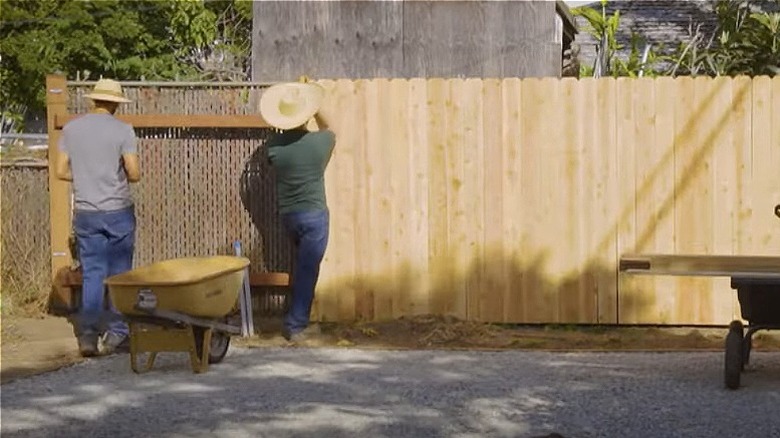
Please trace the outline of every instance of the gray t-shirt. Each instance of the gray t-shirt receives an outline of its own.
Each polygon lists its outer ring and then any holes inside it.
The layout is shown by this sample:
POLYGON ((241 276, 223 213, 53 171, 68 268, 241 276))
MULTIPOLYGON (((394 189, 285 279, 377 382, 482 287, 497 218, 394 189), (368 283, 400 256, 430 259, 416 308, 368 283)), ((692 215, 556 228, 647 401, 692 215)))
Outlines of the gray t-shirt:
POLYGON ((106 113, 89 113, 66 124, 59 141, 59 148, 68 155, 73 178, 74 206, 75 210, 98 211, 110 211, 130 207, 133 203, 129 185, 122 161, 122 155, 137 153, 136 137, 132 126, 106 113))

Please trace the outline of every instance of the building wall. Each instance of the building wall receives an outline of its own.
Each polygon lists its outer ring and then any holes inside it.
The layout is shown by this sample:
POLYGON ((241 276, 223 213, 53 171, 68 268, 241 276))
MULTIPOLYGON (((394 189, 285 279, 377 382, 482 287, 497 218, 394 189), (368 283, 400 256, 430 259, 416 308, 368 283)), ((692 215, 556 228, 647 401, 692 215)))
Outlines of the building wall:
POLYGON ((561 76, 561 45, 560 24, 556 32, 556 2, 540 1, 487 2, 479 1, 343 1, 309 2, 258 1, 254 2, 253 39, 253 81, 278 81, 293 80, 303 74, 319 78, 428 77, 530 77, 561 76))

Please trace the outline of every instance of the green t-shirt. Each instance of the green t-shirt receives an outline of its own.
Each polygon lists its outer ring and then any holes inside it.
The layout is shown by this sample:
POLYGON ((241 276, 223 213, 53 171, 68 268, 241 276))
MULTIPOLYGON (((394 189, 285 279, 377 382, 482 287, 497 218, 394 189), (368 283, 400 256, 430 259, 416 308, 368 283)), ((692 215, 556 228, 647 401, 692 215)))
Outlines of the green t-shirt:
POLYGON ((295 212, 327 209, 324 180, 324 173, 331 157, 335 142, 335 134, 329 130, 310 132, 303 130, 290 130, 279 134, 268 141, 268 147, 269 161, 275 170, 276 178, 277 195, 280 214, 295 212))

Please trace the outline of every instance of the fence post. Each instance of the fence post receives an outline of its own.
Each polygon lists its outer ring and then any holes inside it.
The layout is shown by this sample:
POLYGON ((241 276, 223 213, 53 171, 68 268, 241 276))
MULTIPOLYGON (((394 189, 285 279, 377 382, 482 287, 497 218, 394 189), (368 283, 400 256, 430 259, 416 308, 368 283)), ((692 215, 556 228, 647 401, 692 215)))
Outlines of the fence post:
POLYGON ((68 242, 70 231, 70 183, 58 179, 56 175, 56 163, 59 155, 58 146, 61 131, 56 128, 55 120, 57 116, 64 116, 68 115, 67 104, 67 82, 65 77, 60 75, 47 75, 46 82, 47 125, 48 137, 48 162, 50 209, 50 230, 52 278, 54 278, 59 270, 70 265, 71 261, 68 242))

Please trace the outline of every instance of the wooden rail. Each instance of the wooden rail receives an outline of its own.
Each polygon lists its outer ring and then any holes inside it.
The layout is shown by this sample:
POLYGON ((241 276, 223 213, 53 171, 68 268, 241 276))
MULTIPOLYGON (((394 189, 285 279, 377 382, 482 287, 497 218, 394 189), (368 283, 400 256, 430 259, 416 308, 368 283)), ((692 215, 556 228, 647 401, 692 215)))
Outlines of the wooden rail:
MULTIPOLYGON (((146 114, 140 115, 134 114, 132 115, 117 115, 117 118, 130 124, 135 128, 265 128, 270 127, 260 115, 217 115, 155 114, 146 114)), ((83 114, 55 114, 55 129, 62 129, 68 122, 81 116, 83 114)))
MULTIPOLYGON (((268 272, 264 273, 250 273, 250 286, 255 287, 285 287, 289 286, 289 274, 282 272, 268 272)), ((69 271, 64 279, 64 284, 61 285, 68 287, 81 286, 82 284, 82 275, 80 271, 69 271)))
POLYGON ((708 255, 664 254, 650 254, 646 255, 625 255, 620 258, 619 268, 621 272, 635 274, 685 276, 740 276, 770 278, 780 278, 780 257, 768 256, 708 255))

